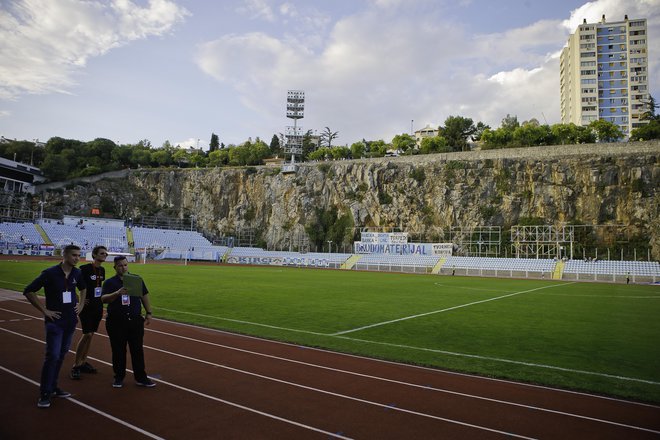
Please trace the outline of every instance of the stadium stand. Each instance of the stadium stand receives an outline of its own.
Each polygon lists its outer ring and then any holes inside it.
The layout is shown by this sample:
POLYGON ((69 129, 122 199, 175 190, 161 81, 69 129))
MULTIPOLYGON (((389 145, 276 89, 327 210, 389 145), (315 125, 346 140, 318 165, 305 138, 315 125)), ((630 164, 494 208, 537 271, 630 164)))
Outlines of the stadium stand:
POLYGON ((97 245, 105 245, 110 251, 117 252, 125 252, 128 246, 125 234, 125 228, 119 226, 101 225, 90 222, 82 224, 63 224, 53 220, 51 221, 42 221, 41 225, 53 244, 57 247, 65 246, 72 243, 81 247, 83 252, 90 251, 97 245))
POLYGON ((212 248, 212 243, 199 233, 195 231, 156 229, 141 227, 133 227, 132 230, 136 248, 148 248, 182 250, 194 250, 194 248, 212 248))
POLYGON ((454 273, 458 275, 495 276, 528 277, 533 277, 550 278, 556 263, 553 259, 529 259, 521 258, 517 259, 507 258, 485 257, 459 257, 453 256, 447 258, 440 272, 445 275, 454 273))
POLYGON ((660 279, 660 263, 653 261, 627 261, 605 260, 590 261, 578 260, 569 260, 565 266, 563 279, 571 280, 616 281, 622 281, 628 276, 632 282, 654 282, 660 279))
POLYGON ((36 229, 34 224, 29 222, 18 223, 8 222, 0 222, 0 243, 23 244, 33 244, 37 245, 44 244, 44 240, 36 229))

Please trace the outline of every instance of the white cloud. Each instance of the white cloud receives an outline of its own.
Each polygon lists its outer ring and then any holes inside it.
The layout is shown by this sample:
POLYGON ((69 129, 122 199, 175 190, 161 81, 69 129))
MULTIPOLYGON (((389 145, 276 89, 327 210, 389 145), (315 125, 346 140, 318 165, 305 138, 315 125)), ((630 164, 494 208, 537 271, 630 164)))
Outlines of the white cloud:
POLYGON ((121 46, 135 40, 166 33, 189 14, 185 9, 168 0, 149 0, 147 7, 139 6, 129 0, 115 0, 111 2, 91 1, 82 2, 71 0, 18 0, 10 8, 0 10, 0 59, 4 60, 0 68, 0 99, 14 99, 25 93, 65 92, 75 84, 75 76, 91 57, 99 56, 113 48, 121 46))
MULTIPOLYGON (((306 117, 301 123, 307 128, 329 127, 340 134, 339 144, 349 143, 363 138, 389 140, 395 134, 409 131, 412 118, 417 129, 427 123, 442 124, 449 115, 460 115, 498 127, 505 114, 517 115, 520 121, 533 118, 550 123, 559 122, 559 82, 558 53, 568 37, 569 28, 565 20, 544 20, 496 34, 471 35, 458 25, 445 19, 437 9, 423 15, 392 13, 392 9, 402 5, 400 0, 372 0, 367 10, 336 21, 317 51, 302 39, 297 44, 262 33, 230 35, 200 46, 196 62, 205 73, 237 89, 245 105, 262 115, 264 123, 275 132, 287 123, 282 114, 286 89, 304 89, 307 97, 306 117)), ((649 17, 649 29, 653 28, 658 12, 652 10, 660 0, 641 0, 628 14, 649 17)), ((597 0, 571 13, 571 20, 585 12, 585 7, 593 8, 593 12, 616 3, 612 0, 597 0)))
POLYGON ((267 0, 243 0, 242 4, 236 8, 236 11, 241 14, 246 15, 254 19, 263 19, 270 22, 275 21, 276 17, 274 12, 272 8, 267 0))

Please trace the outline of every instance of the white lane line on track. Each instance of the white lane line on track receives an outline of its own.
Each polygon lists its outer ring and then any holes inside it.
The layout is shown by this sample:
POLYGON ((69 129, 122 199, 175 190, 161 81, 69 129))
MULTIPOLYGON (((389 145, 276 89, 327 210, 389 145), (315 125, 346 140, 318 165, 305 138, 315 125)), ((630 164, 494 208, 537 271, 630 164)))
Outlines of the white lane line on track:
MULTIPOLYGON (((465 397, 534 410, 606 424, 617 426, 625 428, 644 431, 660 435, 660 431, 655 431, 647 428, 576 414, 511 402, 437 388, 415 384, 328 367, 280 357, 196 339, 157 330, 147 329, 148 331, 183 339, 260 356, 328 370, 387 382, 465 397)), ((546 389, 550 391, 566 393, 628 404, 657 408, 657 406, 607 397, 528 384, 524 384, 503 380, 478 377, 480 379, 485 379, 498 382, 511 383, 528 387, 546 389)), ((196 329, 211 330, 215 332, 289 346, 298 347, 297 345, 272 341, 245 335, 238 335, 220 330, 210 329, 183 323, 164 321, 171 325, 178 326, 191 327, 196 329)), ((391 363, 396 365, 400 364, 351 355, 345 355, 351 357, 355 357, 372 361, 391 363)), ((0 308, 2 310, 26 316, 31 316, 22 313, 0 308)), ((314 350, 335 354, 344 354, 315 349, 314 350)), ((464 376, 475 377, 459 373, 450 373, 464 376)), ((411 366, 417 368, 422 368, 426 370, 438 371, 421 367, 411 366)), ((110 365, 109 363, 99 360, 100 362, 110 365)), ((203 363, 207 361, 197 360, 203 363)), ((163 350, 152 348, 158 351, 163 350)))
MULTIPOLYGON (((298 422, 252 408, 213 396, 209 395, 181 386, 172 383, 161 379, 152 379, 160 383, 166 384, 181 390, 203 397, 237 408, 263 416, 289 424, 326 435, 335 438, 350 440, 350 438, 339 434, 326 431, 298 422)), ((0 327, 0 331, 4 331, 11 334, 45 344, 45 342, 29 336, 0 327)), ((112 363, 93 357, 88 358, 112 367, 112 363)), ((127 372, 132 372, 132 370, 127 368, 127 372)), ((71 350, 68 351, 71 353, 76 353, 71 350)), ((107 335, 100 335, 107 338, 107 335)))
POLYGON ((162 331, 149 329, 150 332, 166 335, 172 337, 203 344, 267 358, 325 370, 399 385, 463 397, 516 407, 586 420, 632 429, 645 431, 660 434, 660 431, 655 431, 645 428, 613 421, 540 407, 470 394, 424 385, 407 382, 340 369, 326 366, 258 352, 192 338, 162 331))
MULTIPOLYGON (((375 358, 370 358, 365 356, 341 352, 315 347, 306 346, 298 344, 274 340, 235 332, 196 325, 183 322, 172 321, 165 319, 153 318, 157 321, 161 321, 176 326, 181 326, 203 330, 208 332, 219 333, 230 336, 270 343, 280 345, 317 351, 343 357, 347 357, 367 360, 371 362, 382 363, 401 366, 455 376, 466 377, 491 382, 505 383, 518 386, 546 390, 563 394, 577 395, 600 400, 605 400, 646 407, 658 408, 658 406, 650 404, 617 398, 558 388, 553 388, 548 386, 514 381, 505 379, 482 376, 437 368, 423 366, 375 358)), ((378 344, 386 344, 381 342, 365 340, 359 340, 357 341, 378 344)), ((459 356, 473 356, 460 353, 446 352, 448 354, 459 356)), ((411 349, 427 350, 428 349, 408 346, 402 346, 411 349)), ((644 380, 635 378, 624 378, 631 381, 644 380)), ((555 368, 552 366, 544 365, 543 368, 555 368)), ((494 358, 483 358, 489 360, 498 360, 494 358)), ((509 362, 515 363, 519 361, 506 360, 509 362)), ((354 339, 347 337, 342 337, 346 339, 354 339)), ((589 374, 601 374, 591 372, 589 374)))
MULTIPOLYGON (((525 439, 533 439, 533 438, 459 421, 392 406, 315 388, 242 370, 208 361, 144 345, 147 348, 173 356, 178 357, 211 366, 225 369, 239 373, 311 391, 332 396, 346 399, 390 410, 423 417, 458 425, 470 428, 505 435, 511 437, 525 439)), ((160 379, 156 379, 157 382, 161 382, 189 392, 259 414, 299 426, 306 427, 308 426, 286 419, 282 418, 231 402, 201 393, 160 379)), ((45 344, 44 342, 32 337, 0 327, 0 331, 4 331, 9 333, 45 344)), ((347 438, 340 435, 320 430, 316 428, 309 427, 306 429, 311 429, 318 432, 338 438, 347 438)), ((110 363, 93 357, 89 358, 107 365, 111 365, 110 363)))
POLYGON ((575 282, 571 283, 563 283, 515 292, 500 296, 451 307, 439 310, 432 311, 414 315, 381 322, 368 325, 352 329, 342 331, 331 334, 331 336, 341 336, 346 334, 399 322, 417 318, 450 311, 462 308, 506 298, 526 293, 557 287, 575 284, 575 282))
MULTIPOLYGON (((70 397, 65 399, 94 413, 142 434, 153 439, 164 440, 163 438, 118 418, 80 401, 72 397, 70 397)), ((29 383, 38 387, 39 383, 19 373, 0 365, 0 370, 13 375, 29 383)))
MULTIPOLYGON (((482 360, 499 362, 536 368, 547 369, 619 380, 643 383, 653 385, 660 385, 660 382, 637 378, 590 371, 573 369, 550 365, 500 358, 464 353, 453 352, 444 350, 413 346, 342 336, 333 336, 325 334, 290 329, 255 323, 251 324, 258 325, 280 329, 333 337, 364 343, 387 346, 459 357, 465 357, 482 360)), ((248 338, 268 341, 272 343, 287 344, 277 341, 269 340, 252 336, 239 334, 203 327, 204 329, 248 338)), ((558 389, 531 384, 523 384, 531 387, 544 388, 567 393, 588 395, 594 397, 594 395, 567 390, 558 389)), ((522 383, 478 376, 482 379, 523 385, 522 383)), ((201 327, 185 323, 166 321, 179 325, 197 328, 201 327)), ((215 318, 210 315, 205 315, 189 312, 179 312, 192 315, 215 318)), ((445 371, 445 373, 473 377, 475 376, 462 373, 445 371)), ((624 400, 602 396, 597 396, 604 399, 628 402, 624 400)), ((339 353, 346 356, 375 360, 361 356, 339 353)), ((422 368, 422 367, 382 360, 376 361, 386 362, 422 368)), ((0 310, 22 314, 8 309, 0 308, 0 310)), ((309 347, 311 349, 328 352, 332 351, 309 347)), ((28 305, 27 301, 13 300, 28 305)), ((158 307, 154 309, 177 311, 158 307)), ((33 315, 21 314, 29 317, 33 315)), ((294 346, 300 346, 296 344, 288 344, 294 346)), ((223 320, 226 318, 214 317, 223 320)), ((646 404, 636 403, 640 405, 646 404)))

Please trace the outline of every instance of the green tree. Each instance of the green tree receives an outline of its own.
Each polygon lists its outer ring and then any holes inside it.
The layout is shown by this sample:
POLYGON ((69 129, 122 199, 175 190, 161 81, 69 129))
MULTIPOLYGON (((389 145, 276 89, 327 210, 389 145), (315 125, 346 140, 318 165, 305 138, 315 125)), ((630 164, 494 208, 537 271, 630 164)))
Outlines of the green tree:
POLYGON ((407 133, 401 134, 396 134, 392 140, 392 145, 393 149, 398 150, 402 152, 405 152, 411 149, 415 149, 416 141, 414 137, 407 133))
POLYGON ((209 153, 208 159, 209 159, 208 165, 214 167, 218 167, 227 165, 229 161, 228 149, 220 149, 222 150, 217 150, 209 153))
POLYGON ((196 168, 205 166, 207 162, 207 158, 204 154, 197 151, 196 151, 188 157, 189 161, 192 165, 196 167, 196 168))
POLYGON ((519 122, 518 121, 517 116, 512 116, 508 114, 507 115, 503 120, 502 120, 500 129, 501 128, 512 132, 516 128, 520 126, 519 122))
POLYGON ((338 137, 338 133, 337 131, 333 132, 330 128, 326 126, 320 136, 321 142, 326 144, 327 148, 331 148, 333 140, 337 139, 338 137))
POLYGON ((468 148, 468 140, 476 131, 476 127, 475 127, 472 119, 459 116, 450 116, 445 120, 445 124, 441 131, 442 136, 446 141, 448 146, 454 151, 466 151, 468 148))
POLYGON ((215 151, 219 149, 219 138, 217 134, 213 133, 212 133, 209 146, 209 153, 215 151))
POLYGON ((361 142, 356 142, 352 144, 350 148, 351 150, 351 155, 354 159, 358 159, 364 157, 365 155, 366 150, 366 146, 364 142, 360 141, 361 142))
POLYGON ((369 157, 384 157, 387 151, 388 147, 384 140, 380 139, 382 140, 368 141, 369 149, 369 157))
POLYGON ((512 135, 513 139, 513 144, 519 146, 529 146, 552 145, 554 142, 554 138, 551 129, 548 125, 538 125, 538 121, 535 123, 525 123, 514 130, 512 135))
POLYGON ((623 134, 619 127, 611 122, 601 119, 592 121, 589 125, 589 128, 593 130, 596 134, 597 138, 599 142, 614 142, 622 138, 623 138, 623 134))
POLYGON ((660 139, 660 120, 656 119, 652 119, 648 123, 641 126, 633 129, 631 133, 630 140, 633 141, 640 141, 647 140, 660 139))
POLYGON ((491 127, 490 126, 483 123, 483 122, 479 121, 475 126, 475 131, 473 135, 472 136, 475 141, 480 141, 483 133, 486 129, 490 129, 491 127))
POLYGON ((59 154, 48 154, 45 159, 41 166, 41 169, 44 173, 45 177, 52 181, 61 181, 66 179, 68 175, 69 169, 69 161, 63 156, 59 154))
POLYGON ((443 152, 447 152, 451 151, 451 147, 448 146, 445 138, 441 136, 435 136, 431 137, 426 137, 422 139, 420 146, 420 153, 425 154, 438 153, 443 152))
POLYGON ((188 163, 187 153, 184 149, 180 148, 177 148, 172 155, 172 159, 177 163, 179 167, 182 167, 183 165, 188 163))
POLYGON ((313 137, 312 130, 308 130, 303 136, 302 147, 302 160, 304 161, 308 159, 309 154, 319 148, 319 145, 315 142, 315 138, 313 137))
POLYGON ((271 155, 275 157, 281 155, 282 151, 280 144, 280 140, 278 136, 274 134, 271 140, 269 148, 270 150, 271 155))

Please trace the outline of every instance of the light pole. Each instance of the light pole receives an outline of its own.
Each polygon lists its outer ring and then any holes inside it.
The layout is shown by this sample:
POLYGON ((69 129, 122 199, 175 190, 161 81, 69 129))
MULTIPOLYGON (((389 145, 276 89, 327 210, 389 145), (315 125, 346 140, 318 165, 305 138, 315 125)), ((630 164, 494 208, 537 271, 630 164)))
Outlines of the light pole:
POLYGON ((44 201, 39 201, 40 209, 40 223, 43 223, 43 209, 44 201))
POLYGON ((329 248, 328 254, 329 253, 331 253, 331 248, 332 240, 328 240, 329 248))
POLYGON ((196 216, 195 215, 191 215, 190 218, 191 219, 191 223, 190 230, 193 231, 194 222, 196 218, 196 216))

